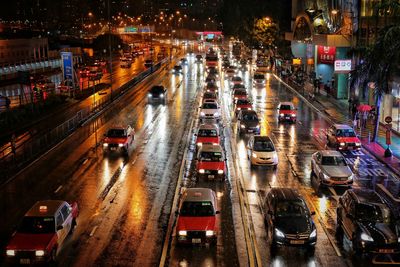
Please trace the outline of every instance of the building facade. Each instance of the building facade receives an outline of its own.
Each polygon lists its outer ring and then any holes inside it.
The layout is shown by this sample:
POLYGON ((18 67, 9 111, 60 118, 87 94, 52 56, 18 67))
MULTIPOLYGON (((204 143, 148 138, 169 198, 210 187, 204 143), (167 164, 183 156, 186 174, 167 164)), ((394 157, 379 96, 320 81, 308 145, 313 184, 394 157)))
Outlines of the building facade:
POLYGON ((13 65, 33 61, 42 61, 48 59, 49 50, 48 46, 48 42, 47 38, 34 38, 30 39, 18 39, 0 40, 0 65, 13 65))

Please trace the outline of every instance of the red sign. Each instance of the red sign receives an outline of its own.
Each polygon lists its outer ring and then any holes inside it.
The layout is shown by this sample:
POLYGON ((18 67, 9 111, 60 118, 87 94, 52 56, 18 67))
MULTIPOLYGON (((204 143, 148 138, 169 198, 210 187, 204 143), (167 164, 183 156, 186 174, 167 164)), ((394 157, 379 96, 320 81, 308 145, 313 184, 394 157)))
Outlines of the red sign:
POLYGON ((317 56, 318 64, 322 63, 323 64, 334 64, 336 51, 336 47, 320 46, 318 46, 317 52, 317 56))

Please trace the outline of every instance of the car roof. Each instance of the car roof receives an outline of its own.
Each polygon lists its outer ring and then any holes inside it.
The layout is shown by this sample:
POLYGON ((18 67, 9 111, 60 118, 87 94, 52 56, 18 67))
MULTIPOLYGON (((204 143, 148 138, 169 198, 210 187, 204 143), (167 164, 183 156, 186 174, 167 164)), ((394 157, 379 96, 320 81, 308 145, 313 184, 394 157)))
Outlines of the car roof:
POLYGON ((219 145, 208 144, 204 144, 200 149, 200 151, 215 152, 221 152, 222 154, 223 150, 222 152, 222 147, 219 145))
POLYGON ((282 200, 299 200, 299 199, 303 200, 303 199, 300 195, 297 190, 290 188, 279 188, 275 187, 270 190, 270 194, 272 194, 275 199, 282 200))
POLYGON ((66 201, 58 200, 42 200, 44 201, 39 201, 35 203, 25 215, 25 216, 34 217, 39 217, 54 216, 58 210, 65 202, 66 201))
POLYGON ((373 190, 369 189, 349 189, 349 194, 353 195, 356 200, 358 203, 369 204, 385 204, 385 203, 382 198, 378 195, 378 193, 373 190))
POLYGON ((295 105, 291 102, 287 101, 285 102, 280 102, 280 105, 289 105, 293 106, 295 105))
POLYGON ((338 151, 334 150, 321 150, 319 151, 323 157, 333 156, 342 157, 344 156, 338 151))
POLYGON ((211 201, 213 204, 213 206, 215 206, 215 202, 214 204, 215 198, 215 194, 214 191, 208 188, 187 188, 184 193, 184 201, 196 202, 205 201, 211 201))
POLYGON ((151 91, 164 91, 165 89, 165 87, 161 85, 155 85, 157 86, 153 86, 150 90, 151 91))
POLYGON ((333 127, 335 127, 337 129, 354 129, 348 125, 344 124, 334 124, 333 127))
POLYGON ((199 126, 199 130, 202 129, 213 129, 218 130, 218 126, 215 124, 210 123, 208 124, 200 124, 199 126))

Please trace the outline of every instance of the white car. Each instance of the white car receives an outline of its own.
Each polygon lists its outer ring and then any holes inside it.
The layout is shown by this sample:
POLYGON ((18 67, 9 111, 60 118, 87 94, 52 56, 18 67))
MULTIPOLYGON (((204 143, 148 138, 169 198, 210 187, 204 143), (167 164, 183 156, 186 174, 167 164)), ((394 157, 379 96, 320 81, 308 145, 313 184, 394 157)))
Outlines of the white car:
POLYGON ((318 151, 312 155, 311 164, 311 171, 316 177, 320 185, 337 186, 350 186, 353 182, 353 173, 349 166, 348 166, 344 157, 341 153, 335 150, 322 150, 318 151))
POLYGON ((265 85, 265 75, 262 73, 255 73, 253 77, 253 85, 256 86, 261 86, 265 85))
POLYGON ((252 167, 255 165, 272 166, 277 167, 278 163, 278 155, 274 145, 272 141, 268 136, 263 136, 257 135, 255 136, 251 136, 249 140, 247 148, 248 158, 250 159, 250 163, 252 167))
POLYGON ((218 122, 219 122, 221 115, 221 111, 219 106, 217 102, 215 101, 213 102, 207 102, 203 103, 200 107, 200 121, 202 122, 206 120, 214 120, 218 122))

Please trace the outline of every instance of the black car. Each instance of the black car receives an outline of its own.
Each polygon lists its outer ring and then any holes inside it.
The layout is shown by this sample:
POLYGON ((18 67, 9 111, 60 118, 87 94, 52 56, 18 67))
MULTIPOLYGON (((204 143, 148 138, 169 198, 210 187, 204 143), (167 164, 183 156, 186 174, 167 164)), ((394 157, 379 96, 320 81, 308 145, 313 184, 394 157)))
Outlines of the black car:
POLYGON ((180 60, 182 64, 187 65, 188 63, 188 62, 187 58, 181 58, 180 60))
POLYGON ((158 86, 154 86, 149 90, 148 97, 148 101, 151 102, 157 101, 162 102, 165 104, 167 100, 167 91, 165 87, 160 85, 156 85, 158 86))
POLYGON ((241 110, 238 115, 237 129, 237 133, 240 135, 244 133, 251 133, 260 134, 260 128, 259 119, 256 112, 252 110, 241 110))
POLYGON ((182 72, 182 66, 180 65, 175 65, 173 68, 174 75, 175 74, 181 74, 182 72))
POLYGON ((316 213, 310 211, 307 206, 306 203, 296 190, 289 188, 272 188, 266 196, 264 207, 265 221, 268 232, 272 238, 271 242, 271 252, 275 253, 278 246, 292 246, 303 247, 307 249, 307 253, 314 254, 316 242, 317 242, 317 231, 311 216, 316 213))
POLYGON ((353 250, 356 254, 369 253, 378 254, 395 253, 399 253, 399 235, 394 222, 390 209, 378 193, 369 189, 349 189, 340 197, 337 209, 337 225, 336 234, 339 242, 342 242, 344 234, 352 242, 353 250))

